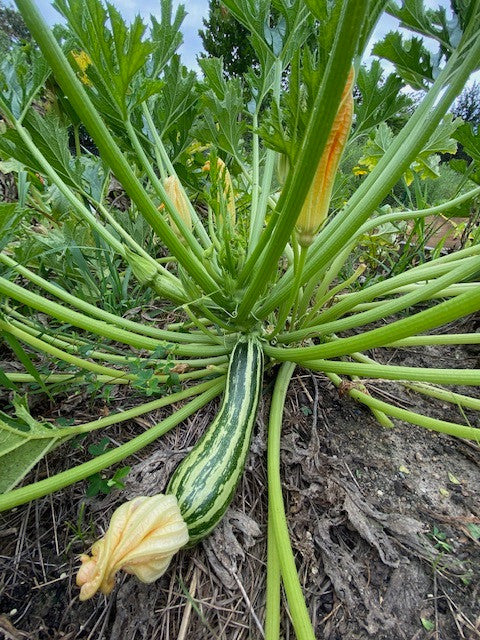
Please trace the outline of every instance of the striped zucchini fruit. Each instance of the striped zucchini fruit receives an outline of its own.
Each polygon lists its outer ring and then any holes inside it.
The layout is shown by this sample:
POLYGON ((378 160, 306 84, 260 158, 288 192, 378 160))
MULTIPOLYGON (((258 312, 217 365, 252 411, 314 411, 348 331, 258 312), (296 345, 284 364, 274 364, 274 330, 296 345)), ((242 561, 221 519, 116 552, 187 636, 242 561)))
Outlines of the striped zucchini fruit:
POLYGON ((262 384, 263 364, 263 351, 257 338, 250 337, 241 340, 235 346, 230 357, 225 394, 219 412, 202 437, 173 473, 167 488, 167 493, 175 495, 182 515, 187 525, 190 539, 188 546, 191 546, 207 535, 221 519, 232 499, 242 473, 248 452, 252 430, 255 421, 262 384))

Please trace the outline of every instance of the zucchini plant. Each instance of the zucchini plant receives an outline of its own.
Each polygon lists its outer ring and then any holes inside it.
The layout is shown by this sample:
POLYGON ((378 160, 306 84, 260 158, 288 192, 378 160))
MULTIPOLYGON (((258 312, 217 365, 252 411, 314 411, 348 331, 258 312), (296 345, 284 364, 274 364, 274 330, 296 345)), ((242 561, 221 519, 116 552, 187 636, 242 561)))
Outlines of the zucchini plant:
MULTIPOLYGON (((384 224, 436 215, 440 208, 384 210, 385 198, 404 176, 434 177, 435 154, 454 149, 458 122, 445 115, 480 60, 480 2, 455 3, 455 20, 447 21, 442 10, 426 12, 421 3, 405 0, 401 8, 384 0, 285 0, 271 1, 224 0, 225 8, 247 29, 259 62, 245 77, 225 80, 221 59, 201 60, 202 80, 182 66, 177 53, 184 8, 173 14, 169 0, 161 0, 161 19, 153 18, 149 33, 139 16, 128 27, 113 5, 94 0, 54 0, 67 25, 50 32, 32 0, 17 0, 17 5, 37 45, 12 52, 0 68, 1 160, 17 175, 18 203, 1 204, 0 275, 0 332, 25 371, 0 371, 0 383, 14 393, 13 415, 0 414, 1 510, 8 509, 65 487, 123 460, 186 419, 224 391, 223 403, 214 422, 174 474, 164 497, 122 504, 104 538, 84 557, 78 580, 88 598, 98 587, 108 593, 121 562, 109 553, 120 542, 111 537, 121 529, 126 570, 149 582, 163 572, 174 550, 203 538, 214 526, 230 503, 245 460, 261 388, 263 360, 277 375, 270 412, 268 439, 268 537, 266 638, 278 638, 280 579, 284 584, 295 633, 300 640, 315 637, 295 568, 283 503, 279 464, 282 410, 289 383, 296 365, 320 372, 369 409, 383 426, 392 426, 391 417, 458 437, 478 439, 478 428, 408 411, 367 392, 361 378, 398 380, 417 392, 479 410, 478 399, 443 389, 450 384, 480 385, 478 370, 411 367, 382 364, 372 356, 400 346, 479 344, 478 333, 429 333, 480 309, 480 244, 473 243, 462 250, 415 265, 387 279, 361 279, 366 266, 349 262, 361 237, 384 224), (101 384, 145 387, 147 370, 149 395, 158 396, 131 409, 72 426, 56 426, 32 417, 18 392, 26 385, 53 396, 57 384, 77 385, 87 374, 101 384), (40 458, 67 440, 187 399, 186 403, 147 431, 87 462, 37 482, 16 487, 40 458), (410 40, 394 33, 375 45, 373 53, 392 62, 396 72, 379 86, 379 65, 367 71, 361 64, 377 21, 386 9, 417 35, 410 40), (175 310, 178 321, 170 325, 124 317, 120 312, 132 280, 149 292, 151 304, 175 310), (31 232, 68 237, 73 261, 66 270, 23 246, 31 232), (353 193, 342 194, 340 161, 345 149, 370 135, 366 165, 353 193), (407 84, 424 92, 421 101, 396 135, 383 123, 405 102, 400 91, 407 84), (119 211, 108 195, 112 177, 121 184, 128 202, 127 211, 119 211), (167 546, 144 549, 138 536, 147 513, 151 535, 167 546), (116 306, 102 306, 98 279, 116 288, 116 306), (435 41, 439 52, 431 54, 417 34, 435 41), (93 145, 89 150, 81 143, 80 128, 87 130, 93 145), (95 251, 102 254, 101 267, 90 269, 95 251), (169 389, 173 373, 180 389, 169 389), (356 78, 360 95, 353 99, 356 78)), ((442 214, 478 197, 479 135, 470 131, 467 142, 472 161, 465 169, 465 189, 440 207, 442 214)))

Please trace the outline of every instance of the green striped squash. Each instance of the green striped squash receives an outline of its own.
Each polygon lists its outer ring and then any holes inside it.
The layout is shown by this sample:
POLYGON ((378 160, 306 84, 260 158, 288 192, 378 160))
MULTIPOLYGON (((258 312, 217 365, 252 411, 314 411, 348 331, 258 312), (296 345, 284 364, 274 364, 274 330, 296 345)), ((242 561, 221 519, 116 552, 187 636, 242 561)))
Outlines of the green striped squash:
POLYGON ((225 394, 219 412, 202 437, 173 473, 166 492, 176 496, 180 510, 188 528, 191 546, 208 534, 221 519, 232 499, 242 473, 248 452, 252 429, 255 421, 262 384, 263 364, 263 352, 258 339, 249 337, 238 342, 235 346, 230 357, 225 394))

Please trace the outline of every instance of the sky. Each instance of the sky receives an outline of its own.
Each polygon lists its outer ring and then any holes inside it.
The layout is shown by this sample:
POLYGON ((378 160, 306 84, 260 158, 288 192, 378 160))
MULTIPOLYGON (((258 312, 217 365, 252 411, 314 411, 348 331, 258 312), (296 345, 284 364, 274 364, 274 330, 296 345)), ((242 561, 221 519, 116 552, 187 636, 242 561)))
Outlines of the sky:
MULTIPOLYGON (((180 51, 183 63, 192 69, 198 69, 196 58, 202 48, 202 43, 197 31, 203 27, 202 18, 207 17, 208 13, 208 0, 188 0, 183 2, 186 8, 187 14, 182 27, 184 42, 180 51)), ((160 17, 160 0, 143 0, 139 2, 135 0, 111 0, 128 22, 132 20, 136 14, 140 14, 147 23, 151 14, 160 17)), ((378 24, 372 39, 372 43, 381 39, 389 31, 398 29, 398 21, 390 16, 384 14, 378 24)), ((37 4, 47 22, 51 25, 61 21, 61 17, 51 5, 49 0, 37 0, 37 4)), ((435 8, 442 6, 449 8, 449 0, 427 0, 423 3, 429 8, 435 8)), ((180 4, 179 0, 173 0, 174 8, 180 4)))

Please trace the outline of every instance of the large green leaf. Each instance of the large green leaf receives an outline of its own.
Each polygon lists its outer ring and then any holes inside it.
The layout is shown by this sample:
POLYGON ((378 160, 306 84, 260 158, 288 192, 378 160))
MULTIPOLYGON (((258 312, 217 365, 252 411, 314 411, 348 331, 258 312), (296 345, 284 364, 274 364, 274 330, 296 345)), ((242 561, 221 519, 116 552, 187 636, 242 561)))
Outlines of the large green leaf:
MULTIPOLYGON (((438 169, 440 158, 439 154, 444 153, 455 154, 457 147, 456 142, 453 136, 461 121, 460 119, 454 119, 453 115, 447 114, 424 147, 417 155, 404 176, 408 184, 413 180, 413 173, 417 173, 422 179, 439 177, 438 169)), ((381 123, 374 134, 370 138, 366 145, 365 153, 359 161, 359 165, 366 166, 370 172, 376 166, 394 139, 393 133, 386 123, 381 123)))
POLYGON ((433 65, 430 54, 423 44, 422 40, 418 38, 404 39, 399 32, 390 32, 385 36, 384 40, 375 44, 372 50, 372 54, 388 60, 393 63, 398 74, 414 89, 427 89, 430 83, 433 82, 433 65))
POLYGON ((161 17, 160 22, 153 16, 151 16, 152 24, 151 34, 154 45, 152 57, 153 64, 151 76, 155 78, 161 73, 168 62, 181 44, 183 39, 180 31, 180 27, 186 15, 183 4, 178 6, 172 23, 172 4, 171 0, 161 0, 161 17))
MULTIPOLYGON (((34 109, 30 109, 24 121, 24 125, 27 129, 35 146, 64 182, 75 189, 81 177, 79 170, 70 153, 68 143, 68 130, 63 121, 53 113, 49 112, 42 116, 34 109)), ((5 133, 0 136, 0 154, 5 158, 12 158, 37 173, 45 175, 45 170, 39 160, 33 156, 29 149, 25 145, 19 133, 13 129, 7 129, 5 133)))
POLYGON ((25 399, 15 395, 14 406, 16 414, 16 419, 11 418, 0 411, 0 493, 8 491, 17 485, 34 466, 40 460, 54 447, 67 438, 62 430, 37 421, 31 416, 25 399))
POLYGON ((355 137, 367 133, 381 122, 385 122, 401 113, 411 102, 410 98, 400 91, 404 85, 401 78, 395 74, 389 74, 385 81, 383 69, 379 61, 373 60, 369 69, 363 66, 359 69, 356 84, 360 95, 355 101, 355 137))
POLYGON ((177 127, 178 122, 186 112, 196 109, 196 104, 198 99, 196 87, 196 74, 181 64, 179 56, 175 55, 165 69, 163 77, 163 88, 154 100, 154 107, 153 109, 154 119, 158 132, 161 137, 165 136, 168 132, 177 127))
POLYGON ((388 13, 400 20, 400 26, 411 29, 411 30, 439 41, 448 47, 451 45, 451 34, 454 38, 454 31, 457 27, 461 38, 461 30, 458 29, 458 21, 454 20, 448 26, 447 23, 445 10, 442 6, 439 10, 426 10, 424 6, 423 0, 403 0, 402 6, 398 7, 395 3, 391 2, 388 8, 388 13), (451 33, 448 32, 450 27, 451 33))
POLYGON ((258 130, 266 145, 280 153, 287 155, 293 167, 298 149, 297 141, 302 139, 308 124, 309 118, 322 76, 323 69, 316 56, 306 47, 302 53, 298 52, 294 55, 290 67, 289 88, 281 97, 280 109, 276 103, 272 103, 271 107, 258 130))
POLYGON ((13 50, 3 58, 0 64, 0 110, 8 118, 11 114, 15 118, 19 118, 24 110, 30 105, 33 99, 43 88, 50 73, 48 66, 38 49, 32 49, 28 51, 18 48, 13 50))
POLYGON ((245 120, 242 116, 244 108, 243 92, 240 79, 234 78, 221 82, 218 73, 218 62, 212 64, 204 58, 200 63, 207 71, 207 82, 212 81, 213 87, 204 92, 201 97, 202 117, 195 127, 194 134, 201 142, 212 143, 218 148, 223 150, 238 160, 242 159, 241 142, 247 126, 245 120))
POLYGON ((466 152, 480 167, 480 127, 475 133, 473 126, 469 123, 464 123, 457 128, 453 136, 463 147, 466 152))
POLYGON ((144 38, 146 27, 138 14, 128 28, 119 12, 113 4, 106 2, 106 9, 99 0, 55 0, 54 5, 68 21, 70 27, 74 32, 81 50, 89 56, 81 70, 85 84, 92 83, 97 91, 116 106, 122 116, 126 117, 130 105, 131 85, 138 72, 142 69, 155 47, 152 42, 144 38))
POLYGON ((456 171, 465 175, 468 175, 469 179, 480 185, 480 128, 476 133, 471 123, 465 123, 457 128, 453 136, 462 146, 465 153, 472 158, 472 162, 468 162, 464 159, 459 159, 455 158, 450 161, 450 166, 456 171))

